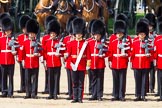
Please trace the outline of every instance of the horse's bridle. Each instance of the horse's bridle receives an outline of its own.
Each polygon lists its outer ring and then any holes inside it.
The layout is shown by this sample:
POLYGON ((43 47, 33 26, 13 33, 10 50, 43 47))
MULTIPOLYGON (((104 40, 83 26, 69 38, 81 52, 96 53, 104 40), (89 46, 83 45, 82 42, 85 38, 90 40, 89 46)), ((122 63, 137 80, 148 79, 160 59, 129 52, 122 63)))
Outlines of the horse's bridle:
MULTIPOLYGON (((96 1, 92 0, 92 6, 89 10, 89 8, 87 9, 84 5, 84 8, 83 9, 88 12, 91 12, 93 10, 95 2, 96 1)), ((89 5, 88 2, 90 0, 86 0, 86 5, 88 6, 89 5)), ((83 4, 83 3, 82 2, 82 4, 83 4)))
POLYGON ((60 2, 59 0, 58 7, 58 11, 62 11, 60 12, 63 13, 67 11, 68 9, 68 4, 67 0, 64 0, 66 4, 65 3, 66 7, 64 9, 61 7, 60 2))

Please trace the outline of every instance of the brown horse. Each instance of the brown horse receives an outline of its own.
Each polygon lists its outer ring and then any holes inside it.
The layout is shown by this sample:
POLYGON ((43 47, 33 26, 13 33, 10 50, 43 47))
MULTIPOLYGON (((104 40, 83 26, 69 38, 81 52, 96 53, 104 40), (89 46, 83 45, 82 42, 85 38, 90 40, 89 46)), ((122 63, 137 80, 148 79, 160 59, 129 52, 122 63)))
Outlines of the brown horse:
MULTIPOLYGON (((66 23, 69 18, 73 15, 72 11, 72 7, 71 6, 67 0, 59 0, 58 7, 55 13, 55 15, 60 23, 63 30, 65 30, 66 26, 66 23)), ((75 0, 77 1, 79 0, 75 0)))
POLYGON ((11 7, 11 0, 0 0, 0 13, 7 12, 9 12, 9 8, 11 7))
POLYGON ((152 9, 155 14, 156 14, 157 11, 159 6, 162 6, 162 4, 161 0, 146 0, 145 3, 146 1, 146 6, 148 6, 148 12, 152 12, 152 9))
POLYGON ((38 4, 36 5, 35 9, 35 13, 38 23, 42 26, 44 26, 44 21, 46 17, 52 14, 51 10, 53 2, 52 0, 40 0, 38 4))
MULTIPOLYGON (((89 22, 93 19, 99 19, 100 18, 99 15, 99 7, 95 2, 95 0, 81 0, 83 6, 82 17, 87 21, 85 22, 89 22)), ((102 0, 101 1, 103 8, 103 13, 104 21, 107 27, 109 14, 108 12, 106 3, 102 0)))

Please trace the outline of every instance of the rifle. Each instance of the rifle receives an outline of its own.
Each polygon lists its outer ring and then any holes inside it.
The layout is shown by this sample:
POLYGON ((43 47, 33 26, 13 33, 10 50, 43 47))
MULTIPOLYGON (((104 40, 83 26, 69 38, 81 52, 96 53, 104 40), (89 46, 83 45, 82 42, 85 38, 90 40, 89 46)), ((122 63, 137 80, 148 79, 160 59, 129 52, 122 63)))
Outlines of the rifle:
POLYGON ((66 45, 63 44, 63 40, 65 36, 65 33, 62 33, 61 35, 61 39, 58 41, 60 42, 53 47, 56 48, 56 52, 59 56, 60 50, 65 50, 65 46, 64 48, 61 47, 66 45))
POLYGON ((20 46, 18 42, 16 40, 14 36, 12 37, 11 38, 11 39, 8 44, 9 48, 10 46, 11 48, 12 53, 16 52, 16 48, 19 48, 20 46))
POLYGON ((150 42, 151 40, 151 44, 150 44, 153 48, 154 44, 154 40, 156 35, 156 31, 154 31, 153 34, 152 33, 149 37, 150 42))
POLYGON ((34 47, 34 53, 39 53, 39 51, 43 50, 40 46, 39 48, 40 42, 40 28, 39 30, 36 37, 36 41, 32 41, 32 45, 30 46, 34 47))
POLYGON ((127 39, 125 35, 122 40, 122 44, 121 42, 118 46, 119 49, 121 49, 121 54, 125 54, 125 51, 129 49, 130 49, 130 48, 129 44, 125 43, 129 41, 127 39))
POLYGON ((149 55, 149 51, 155 49, 153 48, 149 48, 149 46, 151 46, 148 42, 148 40, 145 40, 145 43, 141 45, 143 46, 140 47, 145 48, 145 54, 148 55, 149 55))
POLYGON ((108 49, 104 47, 107 46, 105 44, 106 40, 105 39, 101 39, 101 43, 98 45, 97 46, 98 50, 99 48, 99 53, 98 54, 99 56, 103 56, 103 53, 108 51, 108 49))

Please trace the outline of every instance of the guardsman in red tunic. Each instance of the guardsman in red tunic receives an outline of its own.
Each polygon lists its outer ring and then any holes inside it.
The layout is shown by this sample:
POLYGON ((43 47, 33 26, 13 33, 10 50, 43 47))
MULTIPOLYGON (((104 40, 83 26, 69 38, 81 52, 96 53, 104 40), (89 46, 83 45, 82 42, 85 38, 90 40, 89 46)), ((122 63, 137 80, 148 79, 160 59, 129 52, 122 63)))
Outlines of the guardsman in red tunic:
POLYGON ((161 37, 161 38, 158 38, 156 41, 154 48, 154 56, 155 60, 154 65, 156 66, 157 72, 158 87, 158 91, 157 95, 161 97, 156 101, 162 101, 162 64, 161 66, 162 62, 162 52, 161 48, 162 50, 162 22, 159 22, 157 28, 158 26, 157 34, 158 32, 158 37, 161 37))
POLYGON ((45 56, 47 64, 48 76, 49 80, 48 78, 49 83, 48 81, 49 87, 49 97, 46 99, 57 99, 58 97, 57 98, 58 87, 59 87, 58 85, 59 77, 61 69, 61 51, 57 46, 59 43, 59 41, 58 37, 60 33, 60 25, 57 20, 52 20, 48 23, 47 28, 47 33, 51 36, 49 37, 51 38, 46 41, 45 52, 46 55, 45 56))
POLYGON ((75 16, 73 16, 69 18, 66 25, 66 30, 68 34, 64 39, 63 42, 64 46, 65 44, 66 50, 64 52, 64 58, 65 66, 67 74, 68 89, 68 93, 69 97, 66 99, 69 100, 73 99, 73 95, 72 82, 72 77, 71 73, 72 73, 70 64, 70 60, 67 56, 67 49, 70 43, 70 42, 74 40, 74 35, 71 33, 73 32, 72 29, 72 21, 76 18, 78 17, 75 16))
POLYGON ((25 81, 26 91, 26 95, 24 99, 33 98, 37 98, 38 84, 39 65, 39 58, 41 55, 40 47, 39 42, 35 39, 39 39, 39 35, 38 37, 39 31, 39 26, 37 22, 35 20, 31 19, 27 22, 26 27, 26 29, 29 37, 26 41, 25 40, 22 48, 22 52, 21 54, 24 65, 25 71, 25 81))
POLYGON ((130 55, 131 44, 131 40, 129 40, 129 39, 126 32, 127 25, 126 25, 125 21, 121 20, 117 20, 114 25, 114 36, 116 36, 116 39, 113 39, 111 43, 110 41, 111 44, 109 44, 109 66, 112 70, 113 80, 113 98, 110 100, 114 101, 118 100, 123 101, 125 101, 126 77, 127 70, 128 64, 128 59, 130 55))
POLYGON ((14 38, 13 34, 14 28, 14 23, 13 23, 11 18, 9 17, 5 17, 7 18, 2 19, 2 30, 4 35, 0 38, 0 55, 1 59, 0 61, 2 76, 2 97, 7 97, 7 96, 12 98, 13 96, 13 88, 14 90, 13 83, 14 70, 15 62, 14 55, 18 54, 17 53, 17 52, 14 47, 15 45, 15 43, 11 41, 13 40, 10 38, 14 38))
MULTIPOLYGON (((2 19, 6 17, 8 17, 10 16, 6 13, 1 13, 0 16, 0 39, 3 35, 2 28, 2 19)), ((0 92, 1 90, 2 86, 1 88, 2 80, 1 81, 2 76, 1 69, 0 70, 0 92)), ((1 66, 0 64, 0 69, 1 67, 1 66)))
POLYGON ((90 67, 92 75, 92 97, 88 100, 95 100, 102 101, 103 94, 104 82, 103 84, 104 80, 104 75, 105 65, 106 67, 105 62, 105 57, 107 57, 107 55, 105 54, 108 48, 107 47, 105 44, 104 38, 105 34, 105 27, 104 23, 100 20, 95 20, 97 21, 94 21, 91 28, 91 32, 94 38, 93 40, 89 41, 90 50, 91 56, 91 63, 90 67))
POLYGON ((27 35, 25 26, 28 20, 31 19, 28 15, 24 15, 22 16, 21 17, 19 21, 19 27, 22 31, 23 33, 18 36, 17 39, 18 42, 20 46, 18 50, 18 53, 17 60, 20 66, 20 90, 18 90, 18 93, 24 93, 25 91, 25 70, 22 64, 22 60, 21 56, 22 50, 21 51, 24 41, 28 39, 28 36, 27 35))
MULTIPOLYGON (((149 23, 149 38, 148 39, 151 44, 152 48, 154 47, 154 40, 156 36, 156 30, 155 32, 156 28, 156 17, 153 13, 149 13, 147 14, 146 14, 145 18, 148 19, 149 23)), ((148 83, 149 81, 149 92, 152 93, 156 93, 154 92, 155 84, 155 70, 153 62, 154 60, 152 55, 152 58, 149 59, 151 59, 150 72, 149 71, 150 75, 148 79, 149 79, 148 83)), ((152 52, 153 54, 153 51, 152 52)))
MULTIPOLYGON (((90 42, 91 41, 94 39, 93 34, 92 36, 91 30, 93 22, 97 20, 98 19, 93 19, 89 22, 88 27, 88 31, 87 29, 89 36, 89 37, 86 41, 90 42)), ((93 90, 92 92, 93 88, 92 90, 92 84, 93 78, 91 69, 90 68, 86 71, 88 71, 89 85, 89 95, 92 95, 93 90)))
MULTIPOLYGON (((46 33, 48 31, 46 31, 48 23, 52 20, 56 20, 56 17, 52 15, 48 16, 47 16, 44 23, 45 27, 45 34, 42 39, 42 48, 45 49, 46 43, 47 41, 50 37, 50 35, 46 33)), ((48 73, 46 65, 46 59, 44 55, 40 58, 44 59, 40 61, 43 63, 45 70, 45 87, 43 92, 42 93, 44 94, 49 93, 48 80, 48 73)))
POLYGON ((86 68, 86 64, 88 66, 90 66, 90 54, 89 49, 88 42, 83 40, 83 36, 85 32, 85 21, 81 18, 75 18, 72 23, 73 34, 75 35, 75 40, 71 41, 69 46, 67 50, 68 56, 69 58, 70 56, 70 63, 72 71, 72 75, 73 91, 73 99, 72 103, 76 103, 77 102, 82 103, 84 87, 84 81, 86 68))
POLYGON ((149 28, 148 23, 147 23, 144 21, 141 21, 137 22, 136 32, 139 38, 134 41, 133 42, 132 47, 131 51, 132 50, 131 58, 132 66, 133 70, 134 68, 135 85, 135 93, 136 99, 133 101, 138 101, 142 100, 143 101, 147 101, 146 97, 145 99, 146 93, 146 84, 149 72, 150 66, 150 59, 151 55, 150 51, 151 49, 149 45, 148 38, 149 32, 149 28))

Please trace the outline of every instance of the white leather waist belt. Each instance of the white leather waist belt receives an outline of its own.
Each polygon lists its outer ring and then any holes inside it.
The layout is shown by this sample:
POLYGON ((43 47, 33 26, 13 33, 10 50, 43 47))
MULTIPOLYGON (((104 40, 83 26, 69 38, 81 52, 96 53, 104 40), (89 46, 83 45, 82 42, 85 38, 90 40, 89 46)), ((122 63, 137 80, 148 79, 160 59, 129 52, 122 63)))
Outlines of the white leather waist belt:
POLYGON ((139 57, 150 56, 150 54, 135 54, 136 57, 139 57))
POLYGON ((128 54, 113 54, 113 56, 118 57, 124 56, 128 56, 128 54))
POLYGON ((159 57, 162 57, 162 54, 158 54, 159 57))
POLYGON ((54 55, 60 55, 58 53, 54 52, 48 52, 47 55, 51 55, 49 56, 54 55))
POLYGON ((1 52, 13 52, 10 50, 1 50, 1 52))
POLYGON ((32 54, 26 54, 27 57, 34 57, 34 55, 32 54))

